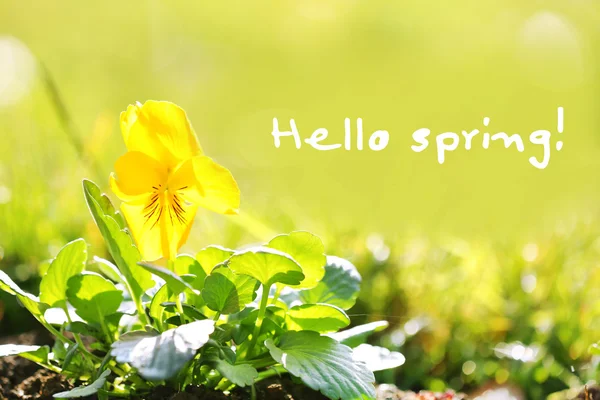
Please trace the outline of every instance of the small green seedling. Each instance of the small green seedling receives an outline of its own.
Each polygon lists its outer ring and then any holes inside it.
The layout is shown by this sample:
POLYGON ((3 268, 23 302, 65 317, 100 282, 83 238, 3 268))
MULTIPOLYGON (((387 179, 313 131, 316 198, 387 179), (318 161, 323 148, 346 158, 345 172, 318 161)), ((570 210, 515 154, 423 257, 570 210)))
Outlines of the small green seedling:
POLYGON ((16 296, 21 303, 56 339, 55 346, 0 345, 0 356, 18 355, 82 383, 73 390, 55 394, 55 398, 74 398, 96 394, 99 398, 141 396, 161 384, 181 390, 188 385, 202 385, 216 390, 229 391, 235 388, 246 388, 251 397, 256 397, 254 384, 272 376, 288 374, 333 400, 373 399, 375 395, 373 371, 397 367, 405 361, 401 354, 365 344, 367 335, 387 327, 385 320, 343 330, 351 323, 346 311, 353 306, 359 293, 361 278, 354 266, 341 258, 325 255, 322 241, 311 233, 299 231, 277 236, 267 243, 240 252, 213 245, 203 249, 194 256, 182 255, 163 266, 143 262, 121 215, 93 182, 83 181, 85 199, 115 263, 96 257, 88 258, 86 241, 79 239, 65 245, 51 263, 41 281, 39 297, 25 292, 0 270, 0 289, 16 296))

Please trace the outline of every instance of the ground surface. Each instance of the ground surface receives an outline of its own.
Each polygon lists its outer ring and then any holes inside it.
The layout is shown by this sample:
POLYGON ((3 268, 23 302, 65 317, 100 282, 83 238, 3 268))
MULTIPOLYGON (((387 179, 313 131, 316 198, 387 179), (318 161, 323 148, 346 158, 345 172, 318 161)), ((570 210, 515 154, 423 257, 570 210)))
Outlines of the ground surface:
MULTIPOLYGON (((58 374, 42 369, 34 363, 18 357, 2 357, 0 361, 0 400, 53 400, 52 394, 71 389, 73 384, 58 374)), ((295 384, 289 379, 284 377, 265 381, 257 385, 257 397, 261 400, 327 400, 324 396, 302 385, 295 384)), ((158 387, 150 393, 138 399, 142 400, 249 400, 248 392, 238 391, 227 395, 201 387, 190 386, 183 392, 177 392, 170 388, 164 387, 158 387)), ((377 400, 468 400, 466 396, 451 392, 441 393, 422 392, 418 393, 400 391, 394 385, 378 385, 377 394, 377 400)), ((43 333, 27 333, 17 336, 0 338, 0 344, 10 343, 52 345, 51 337, 43 333)), ((575 399, 590 400, 600 400, 600 390, 596 387, 590 387, 579 394, 575 399)))
MULTIPOLYGON (((52 399, 52 394, 69 389, 72 385, 63 377, 52 372, 42 369, 34 363, 19 357, 2 357, 0 360, 0 399, 18 399, 25 400, 52 399)), ((35 344, 46 345, 51 345, 52 341, 47 335, 35 333, 27 333, 18 336, 4 337, 0 339, 0 344, 5 344, 14 343, 31 345, 35 344)))

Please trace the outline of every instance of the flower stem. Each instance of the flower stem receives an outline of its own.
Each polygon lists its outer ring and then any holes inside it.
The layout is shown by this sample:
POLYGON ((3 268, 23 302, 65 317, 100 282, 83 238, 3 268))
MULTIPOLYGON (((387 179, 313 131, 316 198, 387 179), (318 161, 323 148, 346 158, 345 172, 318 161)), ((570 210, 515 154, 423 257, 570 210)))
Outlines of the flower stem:
MULTIPOLYGON (((180 296, 178 293, 175 297, 176 308, 179 314, 181 323, 183 326, 186 322, 184 312, 180 296)), ((168 264, 168 268, 169 270, 174 272, 175 268, 174 267, 175 262, 176 254, 171 254, 169 255, 168 264)))
MULTIPOLYGON (((83 343, 79 334, 74 332, 73 331, 73 336, 75 340, 78 344, 85 359, 93 365, 94 365, 94 361, 93 356, 87 349, 83 343)), ((72 321, 69 312, 68 308, 65 304, 64 310, 69 324, 72 324, 72 321)))
POLYGON ((213 389, 218 385, 223 378, 223 376, 221 374, 216 371, 215 370, 215 374, 212 376, 208 376, 205 385, 210 388, 213 389))
POLYGON ((183 325, 186 323, 185 318, 183 307, 181 302, 180 295, 176 295, 175 298, 176 307, 180 317, 181 324, 183 325))
MULTIPOLYGON (((128 372, 130 369, 127 364, 123 364, 123 369, 120 368, 114 360, 107 361, 110 359, 110 350, 103 359, 97 356, 88 351, 81 341, 79 348, 86 358, 86 356, 93 360, 92 365, 96 362, 100 363, 100 365, 104 364, 113 372, 117 375, 125 378, 135 383, 140 387, 146 387, 147 385, 136 376, 128 372)), ((64 336, 64 335, 45 320, 40 320, 43 326, 59 340, 65 344, 73 345, 73 342, 64 336)), ((53 371, 56 367, 51 368, 47 366, 45 367, 53 371)), ((61 369, 54 372, 61 372, 61 369)), ((73 334, 75 335, 80 336, 77 334, 73 334)))
POLYGON ((255 358, 249 361, 242 362, 242 363, 246 363, 253 366, 254 368, 258 369, 272 366, 272 365, 276 364, 276 361, 269 355, 265 356, 261 358, 255 358))
POLYGON ((274 296, 271 301, 271 305, 276 305, 276 303, 278 299, 283 288, 283 286, 281 285, 276 285, 276 289, 274 295, 274 296))
POLYGON ((110 397, 125 398, 129 399, 130 397, 131 399, 131 395, 129 391, 125 391, 121 392, 104 390, 105 389, 100 389, 99 392, 107 395, 110 397))
MULTIPOLYGON (((145 311, 143 307, 141 298, 135 298, 133 295, 132 298, 135 304, 138 313, 138 317, 142 325, 147 325, 148 323, 148 319, 146 315, 145 311)), ((128 283, 127 286, 129 293, 133 293, 128 283)))
MULTIPOLYGON (((100 318, 100 324, 104 334, 105 334, 108 344, 112 344, 113 342, 113 337, 112 337, 104 319, 102 318, 100 318)), ((96 306, 99 310, 99 307, 96 303, 96 306)))
POLYGON ((71 345, 72 343, 69 339, 64 336, 61 332, 56 329, 49 323, 45 321, 40 321, 48 331, 50 331, 59 340, 64 343, 62 344, 67 344, 71 345))
POLYGON ((21 355, 21 357, 28 359, 33 362, 51 371, 58 373, 62 373, 62 368, 53 365, 49 363, 46 363, 37 359, 34 357, 28 357, 27 353, 21 355))
POLYGON ((262 287, 262 293, 260 305, 258 313, 257 318, 253 332, 251 342, 248 349, 247 355, 250 357, 255 346, 257 342, 265 315, 268 302, 268 299, 271 285, 268 286, 264 285, 262 287))
POLYGON ((259 373, 257 378, 255 379, 255 383, 259 382, 272 376, 284 374, 289 372, 281 365, 277 365, 259 373))
POLYGON ((217 385, 215 388, 215 390, 216 390, 224 391, 235 385, 231 382, 231 381, 226 378, 223 378, 217 385))

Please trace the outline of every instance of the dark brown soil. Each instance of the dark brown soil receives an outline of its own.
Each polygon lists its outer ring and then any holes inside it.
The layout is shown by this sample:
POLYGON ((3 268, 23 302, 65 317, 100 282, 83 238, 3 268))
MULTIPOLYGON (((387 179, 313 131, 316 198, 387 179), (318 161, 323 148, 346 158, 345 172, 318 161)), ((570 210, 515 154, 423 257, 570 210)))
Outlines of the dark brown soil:
MULTIPOLYGON (((73 388, 65 378, 53 372, 42 369, 36 364, 20 357, 2 357, 0 360, 0 400, 11 400, 15 399, 26 400, 41 400, 52 399, 52 394, 73 388)), ((0 338, 0 344, 6 344, 15 343, 27 345, 52 345, 52 340, 47 334, 34 332, 13 336, 0 338)))
MULTIPOLYGON (((303 386, 295 384, 290 380, 286 378, 275 378, 257 384, 257 398, 261 400, 328 400, 319 393, 303 386)), ((248 400, 250 397, 247 391, 237 390, 227 395, 221 392, 211 390, 204 387, 196 386, 188 386, 184 392, 176 392, 175 390, 165 387, 159 387, 155 389, 149 394, 143 397, 144 400, 244 400, 248 400)))
POLYGON ((582 400, 600 400, 600 386, 594 385, 592 386, 587 386, 582 390, 576 398, 577 400, 581 399, 582 400))
POLYGON ((6 397, 8 399, 38 400, 53 399, 52 395, 72 388, 72 385, 62 376, 53 372, 41 369, 40 369, 31 376, 20 383, 20 384, 13 387, 6 397))
MULTIPOLYGON (((293 383, 290 379, 284 377, 282 378, 275 378, 257 384, 257 398, 260 400, 329 400, 323 395, 304 386, 293 383)), ((196 387, 192 386, 187 388, 185 392, 178 393, 172 389, 164 387, 160 387, 153 390, 153 392, 143 397, 143 400, 249 400, 250 397, 247 392, 240 390, 227 395, 201 387, 196 387)), ((393 385, 380 385, 377 390, 377 400, 463 400, 467 398, 463 395, 458 395, 453 392, 439 393, 435 393, 423 391, 418 393, 401 391, 393 385)))
POLYGON ((178 392, 171 388, 162 386, 156 388, 149 394, 139 397, 138 400, 191 400, 195 399, 218 400, 239 400, 244 399, 244 397, 234 396, 226 396, 221 392, 213 391, 202 387, 194 386, 188 386, 184 392, 178 392))

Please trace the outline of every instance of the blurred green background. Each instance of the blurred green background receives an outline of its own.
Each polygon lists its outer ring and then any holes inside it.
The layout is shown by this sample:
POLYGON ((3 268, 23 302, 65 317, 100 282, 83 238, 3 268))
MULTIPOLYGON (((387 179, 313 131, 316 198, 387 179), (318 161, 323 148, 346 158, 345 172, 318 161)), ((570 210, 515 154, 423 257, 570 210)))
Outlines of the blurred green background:
MULTIPOLYGON (((125 150, 118 127, 119 113, 130 103, 152 99, 170 100, 185 108, 206 152, 232 171, 242 190, 242 215, 231 218, 200 212, 185 252, 213 242, 231 246, 268 239, 271 234, 307 228, 323 237, 329 252, 352 259, 364 275, 364 292, 355 312, 355 322, 388 318, 393 325, 377 339, 407 355, 406 366, 378 377, 403 387, 470 390, 490 382, 517 384, 533 399, 567 386, 576 386, 595 376, 596 363, 586 348, 600 338, 598 287, 600 180, 595 178, 600 162, 600 4, 593 0, 458 0, 451 3, 431 0, 383 1, 340 0, 191 2, 171 1, 81 3, 73 1, 43 2, 5 0, 0 5, 0 267, 21 282, 35 282, 38 264, 54 255, 65 242, 84 235, 97 255, 105 252, 81 195, 80 180, 90 177, 106 189, 113 163, 125 150), (297 151, 289 137, 276 150, 271 133, 274 116, 286 130, 288 118, 294 118, 304 139, 320 126, 328 129, 331 143, 343 143, 344 118, 363 118, 366 134, 381 128, 390 131, 390 143, 384 151, 317 151, 306 145, 297 151), (496 143, 485 151, 478 136, 469 152, 462 145, 439 166, 433 144, 422 154, 410 151, 412 131, 426 126, 433 133, 480 129, 485 116, 491 117, 490 132, 519 133, 526 141, 523 154, 496 143), (551 139, 565 142, 561 153, 552 149, 549 167, 538 171, 527 162, 530 156, 541 157, 541 149, 525 139, 536 129, 556 130, 556 108, 565 107, 565 130, 551 139)), ((0 330, 5 334, 30 327, 5 297, 0 305, 0 330)))

